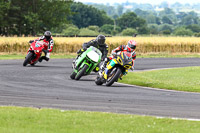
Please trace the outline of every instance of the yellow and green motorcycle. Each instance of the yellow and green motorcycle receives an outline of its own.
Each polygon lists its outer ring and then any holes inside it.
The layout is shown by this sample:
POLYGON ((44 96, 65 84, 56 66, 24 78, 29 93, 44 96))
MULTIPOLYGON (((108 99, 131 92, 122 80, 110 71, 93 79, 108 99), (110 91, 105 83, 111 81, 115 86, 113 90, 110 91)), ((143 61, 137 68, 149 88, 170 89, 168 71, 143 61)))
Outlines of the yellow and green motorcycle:
POLYGON ((127 51, 123 52, 122 52, 107 63, 106 67, 101 66, 100 69, 99 73, 95 80, 95 83, 98 85, 102 85, 104 83, 107 85, 105 86, 110 86, 115 82, 117 82, 119 78, 120 78, 127 73, 128 69, 132 69, 132 54, 129 52, 125 52, 127 51))

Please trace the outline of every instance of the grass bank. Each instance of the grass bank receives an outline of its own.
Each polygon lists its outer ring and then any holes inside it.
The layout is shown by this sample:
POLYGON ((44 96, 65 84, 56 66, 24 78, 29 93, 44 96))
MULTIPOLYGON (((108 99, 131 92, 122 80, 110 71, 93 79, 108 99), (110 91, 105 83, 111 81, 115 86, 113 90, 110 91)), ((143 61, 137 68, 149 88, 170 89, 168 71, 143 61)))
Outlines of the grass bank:
MULTIPOLYGON (((157 53, 151 53, 147 54, 137 54, 137 58, 200 58, 200 54, 183 53, 177 54, 161 53, 157 54, 159 53, 157 53)), ((24 59, 26 55, 27 54, 16 54, 16 53, 14 54, 0 53, 0 60, 15 59, 24 59)), ((76 53, 64 54, 53 54, 55 53, 51 54, 51 58, 56 59, 70 58, 74 58, 78 55, 76 53)))
MULTIPOLYGON (((26 54, 0 54, 0 60, 4 60, 15 59, 25 59, 26 54)), ((67 55, 63 54, 52 54, 51 57, 52 59, 56 59, 71 58, 75 58, 76 56, 75 52, 74 54, 65 54, 67 55)))
POLYGON ((11 107, 0 107, 0 132, 5 133, 67 133, 112 133, 173 133, 200 133, 200 122, 196 121, 180 120, 174 120, 167 118, 158 118, 146 116, 128 115, 122 114, 104 113, 94 112, 72 111, 62 111, 54 109, 37 109, 33 108, 11 107))
POLYGON ((200 92, 200 71, 200 67, 186 67, 182 68, 178 68, 161 70, 157 70, 138 72, 131 72, 127 74, 127 75, 122 78, 124 79, 119 81, 119 82, 129 84, 143 86, 157 88, 161 88, 165 89, 183 91, 196 92, 200 92))

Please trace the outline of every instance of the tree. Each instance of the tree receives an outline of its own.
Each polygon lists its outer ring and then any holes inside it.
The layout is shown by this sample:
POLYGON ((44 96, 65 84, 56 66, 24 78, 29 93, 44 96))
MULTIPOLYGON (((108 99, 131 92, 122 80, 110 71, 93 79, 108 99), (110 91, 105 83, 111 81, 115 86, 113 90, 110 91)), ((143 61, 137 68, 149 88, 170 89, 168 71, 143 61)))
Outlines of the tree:
POLYGON ((132 28, 128 28, 126 29, 125 29, 122 31, 122 35, 125 36, 134 36, 132 35, 137 34, 137 30, 132 28))
MULTIPOLYGON (((36 35, 37 33, 44 32, 44 30, 51 30, 52 28, 61 26, 64 23, 68 23, 67 18, 67 17, 70 13, 70 5, 72 2, 72 0, 44 0, 32 0, 3 0, 3 4, 2 5, 2 0, 0 2, 1 11, 0 12, 4 11, 3 15, 4 21, 1 21, 0 23, 7 23, 7 25, 3 27, 6 29, 7 34, 16 35, 23 35, 21 34, 30 35, 28 34, 36 35), (4 10, 1 9, 5 9, 4 7, 9 7, 4 10)), ((0 19, 2 18, 0 14, 0 19)))
POLYGON ((163 29, 162 34, 166 35, 170 35, 171 33, 171 31, 169 30, 164 30, 163 29))
POLYGON ((163 25, 159 25, 159 31, 163 31, 168 30, 172 32, 173 30, 173 28, 172 30, 173 26, 168 24, 161 24, 163 25))
POLYGON ((156 24, 160 25, 161 23, 161 21, 159 17, 156 17, 156 24))
POLYGON ((74 36, 78 35, 80 31, 78 27, 72 24, 70 24, 65 27, 67 28, 63 30, 62 34, 66 35, 67 36, 74 36))
POLYGON ((115 13, 116 15, 116 11, 114 7, 115 6, 111 6, 102 4, 92 4, 92 6, 102 11, 107 12, 105 13, 109 15, 107 16, 111 16, 110 17, 114 15, 115 13))
POLYGON ((0 35, 3 34, 3 35, 7 34, 7 28, 9 25, 7 19, 8 21, 8 12, 10 8, 10 4, 9 0, 0 0, 0 35))
POLYGON ((100 28, 98 26, 92 25, 94 26, 89 26, 88 29, 94 31, 99 32, 100 28))
POLYGON ((166 16, 163 16, 162 18, 162 22, 165 24, 173 24, 171 20, 166 16))
POLYGON ((42 24, 44 30, 49 30, 53 27, 57 27, 62 26, 63 23, 69 23, 68 18, 67 20, 68 16, 71 14, 70 7, 71 3, 72 5, 72 0, 48 0, 48 2, 43 2, 43 0, 42 1, 42 3, 40 6, 40 8, 38 14, 40 15, 40 19, 41 19, 43 23, 42 24), (43 4, 43 3, 47 3, 45 4, 43 4))
POLYGON ((174 25, 177 21, 176 13, 171 9, 169 8, 165 8, 163 11, 159 12, 159 17, 166 20, 163 20, 167 22, 164 22, 169 24, 172 23, 170 24, 174 23, 174 25))
POLYGON ((100 27, 104 24, 107 23, 111 23, 111 21, 113 22, 112 20, 107 17, 105 17, 105 12, 99 10, 91 6, 85 5, 79 2, 77 4, 76 2, 71 5, 71 10, 73 13, 69 18, 72 22, 72 23, 80 28, 84 27, 88 27, 90 25, 96 25, 100 27))
POLYGON ((90 37, 91 36, 95 36, 95 38, 98 34, 99 36, 99 32, 94 31, 90 30, 87 28, 81 28, 80 31, 79 36, 90 37))
POLYGON ((117 12, 118 16, 120 16, 124 13, 123 12, 124 7, 122 5, 118 5, 117 8, 117 12))
POLYGON ((155 12, 149 11, 144 11, 140 9, 138 9, 138 8, 134 10, 135 13, 142 18, 145 19, 148 24, 159 23, 161 23, 157 21, 161 21, 157 19, 159 18, 157 17, 155 12))
POLYGON ((180 24, 185 25, 198 24, 199 18, 197 17, 195 17, 191 15, 188 15, 186 16, 182 19, 180 24))
POLYGON ((148 27, 151 35, 152 34, 158 34, 159 33, 158 29, 158 25, 156 24, 149 24, 148 27))
POLYGON ((137 17, 137 15, 133 12, 130 12, 123 14, 121 17, 117 18, 117 25, 123 29, 129 28, 133 28, 136 29, 142 26, 146 25, 146 21, 144 19, 137 17))
POLYGON ((150 32, 150 31, 147 26, 142 26, 137 29, 137 30, 139 34, 149 34, 150 32))
POLYGON ((111 34, 114 29, 114 25, 106 24, 104 25, 100 28, 101 31, 107 34, 111 34))
POLYGON ((103 24, 109 24, 114 25, 114 21, 111 17, 107 16, 105 12, 102 12, 103 22, 103 24))
POLYGON ((196 33, 200 32, 200 26, 196 24, 194 24, 186 26, 186 29, 190 29, 192 31, 196 33))
POLYGON ((193 34, 193 33, 190 29, 186 29, 182 27, 178 28, 174 31, 174 33, 177 37, 178 36, 192 36, 193 34))

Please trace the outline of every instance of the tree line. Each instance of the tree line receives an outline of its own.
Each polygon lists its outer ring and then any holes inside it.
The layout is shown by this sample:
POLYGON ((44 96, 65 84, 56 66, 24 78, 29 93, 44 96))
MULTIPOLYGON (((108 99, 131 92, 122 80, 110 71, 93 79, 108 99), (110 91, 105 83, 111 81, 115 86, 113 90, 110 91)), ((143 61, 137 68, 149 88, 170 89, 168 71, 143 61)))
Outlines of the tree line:
MULTIPOLYGON (((93 6, 97 8, 106 12, 110 17, 114 18, 119 17, 125 13, 130 12, 134 12, 138 16, 146 20, 147 25, 149 30, 145 33, 147 34, 154 34, 159 35, 157 34, 172 35, 177 35, 182 36, 186 35, 190 36, 194 35, 199 36, 200 34, 200 21, 199 14, 193 11, 185 12, 180 9, 189 8, 182 5, 176 2, 170 9, 169 6, 166 2, 164 2, 160 5, 159 6, 161 10, 154 10, 157 9, 150 4, 141 4, 139 5, 135 3, 127 3, 119 4, 111 6, 110 5, 94 4, 90 4, 93 6), (125 6, 129 6, 128 5, 133 7, 131 8, 126 9, 125 6)), ((194 9, 194 7, 189 5, 186 6, 188 6, 192 9, 194 9)), ((199 7, 199 4, 195 6, 199 7)))
POLYGON ((92 6, 86 5, 82 3, 78 2, 74 2, 73 0, 25 0, 27 1, 21 0, 0 0, 0 35, 10 36, 14 35, 23 36, 42 34, 46 30, 50 30, 56 34, 63 34, 67 36, 77 36, 75 35, 86 36, 96 35, 102 33, 110 35, 114 35, 121 32, 126 29, 130 30, 135 33, 136 28, 139 32, 146 28, 146 21, 143 19, 138 17, 135 13, 131 12, 123 15, 123 16, 117 18, 113 18, 107 15, 107 13, 92 6))
POLYGON ((7 35, 5 36, 13 35, 19 35, 17 36, 26 35, 35 35, 46 30, 51 30, 51 28, 60 26, 64 23, 68 23, 69 22, 67 18, 70 14, 70 4, 73 2, 70 0, 0 0, 0 35, 7 35))
MULTIPOLYGON (((54 34, 69 36, 95 36, 99 34, 112 35, 121 35, 128 36, 136 34, 162 34, 171 35, 169 34, 178 35, 194 35, 194 33, 199 36, 200 28, 200 23, 198 15, 194 12, 184 13, 174 13, 172 9, 166 8, 158 14, 154 12, 137 9, 133 11, 129 11, 123 12, 123 7, 118 6, 116 12, 119 14, 111 16, 105 10, 101 10, 91 5, 86 5, 82 3, 71 0, 7 0, 0 0, 0 35, 10 36, 15 35, 20 36, 25 35, 25 36, 42 34, 46 30, 50 30, 54 34)), ((109 11, 111 15, 113 13, 109 10, 106 10, 109 11)))

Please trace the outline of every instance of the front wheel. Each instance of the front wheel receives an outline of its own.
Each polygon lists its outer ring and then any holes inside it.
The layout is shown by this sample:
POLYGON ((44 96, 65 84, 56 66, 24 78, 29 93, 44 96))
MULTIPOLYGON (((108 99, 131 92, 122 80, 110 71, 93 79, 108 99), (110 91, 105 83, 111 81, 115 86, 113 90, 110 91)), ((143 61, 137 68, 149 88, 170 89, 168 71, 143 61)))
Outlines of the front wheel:
POLYGON ((85 64, 82 69, 81 68, 77 74, 76 73, 75 80, 79 80, 84 74, 88 68, 89 66, 85 64))
POLYGON ((75 79, 76 73, 73 71, 70 76, 71 79, 75 79))
POLYGON ((116 81, 117 81, 122 72, 120 68, 116 68, 115 70, 114 68, 112 72, 111 70, 111 76, 109 73, 109 76, 106 82, 106 86, 110 86, 116 81))
POLYGON ((31 60, 33 56, 33 53, 31 52, 29 52, 26 57, 24 61, 23 66, 26 66, 31 60))
POLYGON ((104 83, 100 80, 102 79, 98 76, 97 77, 95 80, 96 85, 102 85, 104 83))

